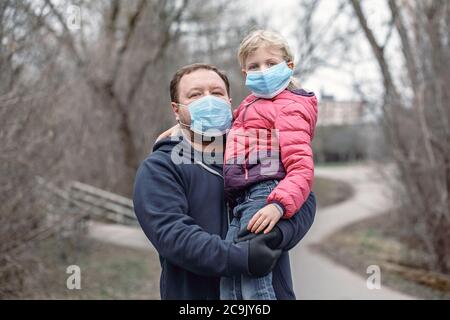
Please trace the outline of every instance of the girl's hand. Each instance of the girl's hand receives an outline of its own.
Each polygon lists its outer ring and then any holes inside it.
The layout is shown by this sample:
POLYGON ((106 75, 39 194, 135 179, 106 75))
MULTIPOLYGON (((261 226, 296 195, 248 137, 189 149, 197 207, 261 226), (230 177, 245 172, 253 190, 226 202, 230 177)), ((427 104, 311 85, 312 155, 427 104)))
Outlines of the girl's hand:
POLYGON ((264 230, 265 234, 271 231, 275 225, 280 219, 282 215, 278 209, 274 204, 268 204, 257 212, 252 218, 249 222, 247 229, 251 232, 258 233, 264 230))
POLYGON ((176 125, 175 125, 159 135, 155 142, 156 142, 164 138, 170 137, 172 134, 178 130, 179 126, 177 123, 176 125))

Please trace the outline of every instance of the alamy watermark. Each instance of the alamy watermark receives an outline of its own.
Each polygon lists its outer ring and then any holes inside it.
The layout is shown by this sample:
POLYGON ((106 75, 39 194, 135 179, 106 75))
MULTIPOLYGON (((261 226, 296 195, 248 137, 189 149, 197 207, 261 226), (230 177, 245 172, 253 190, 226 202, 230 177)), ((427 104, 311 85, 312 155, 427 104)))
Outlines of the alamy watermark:
POLYGON ((369 265, 366 270, 366 273, 370 275, 367 279, 366 281, 366 285, 369 290, 377 290, 381 289, 381 270, 379 266, 377 265, 369 265))
POLYGON ((81 29, 81 7, 76 5, 69 5, 66 10, 66 24, 68 29, 71 30, 77 30, 81 29))
POLYGON ((71 265, 67 267, 66 272, 66 273, 71 275, 66 279, 66 285, 67 289, 72 290, 80 290, 81 288, 81 268, 77 265, 71 265))
POLYGON ((243 130, 234 130, 227 135, 229 136, 222 135, 214 136, 214 132, 206 132, 202 135, 194 134, 192 143, 182 143, 182 140, 190 139, 183 135, 171 136, 172 141, 176 141, 180 142, 172 149, 171 156, 172 162, 177 165, 184 164, 194 164, 202 160, 211 163, 230 165, 242 165, 249 166, 259 164, 260 175, 273 175, 279 172, 282 165, 279 144, 279 131, 276 129, 247 129, 243 130), (194 152, 194 145, 203 145, 203 152, 194 152), (222 149, 225 146, 224 154, 222 149), (194 154, 194 158, 190 155, 194 154), (224 138, 226 140, 226 147, 224 138))

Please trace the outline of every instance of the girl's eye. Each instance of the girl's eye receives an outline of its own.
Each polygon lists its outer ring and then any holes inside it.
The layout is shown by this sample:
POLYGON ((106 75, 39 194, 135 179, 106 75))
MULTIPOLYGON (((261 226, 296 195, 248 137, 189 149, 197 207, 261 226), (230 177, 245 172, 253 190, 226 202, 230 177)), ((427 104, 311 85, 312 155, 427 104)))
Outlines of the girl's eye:
POLYGON ((248 68, 248 70, 254 70, 258 67, 255 65, 250 65, 248 68))

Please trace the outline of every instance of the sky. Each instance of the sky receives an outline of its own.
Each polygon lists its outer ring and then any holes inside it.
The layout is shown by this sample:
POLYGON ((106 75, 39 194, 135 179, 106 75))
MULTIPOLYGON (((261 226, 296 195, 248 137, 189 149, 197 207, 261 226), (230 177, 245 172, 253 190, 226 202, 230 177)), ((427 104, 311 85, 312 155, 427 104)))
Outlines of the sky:
MULTIPOLYGON (((337 100, 354 100, 360 97, 353 88, 355 82, 366 87, 367 92, 379 93, 381 89, 378 67, 363 35, 361 34, 354 38, 352 47, 356 48, 352 54, 356 56, 357 63, 349 65, 342 65, 342 70, 326 68, 322 68, 310 76, 302 83, 303 87, 315 92, 320 98, 320 92, 324 92, 328 95, 334 95, 337 100)), ((300 31, 296 25, 296 21, 300 15, 301 9, 300 0, 247 0, 247 10, 259 18, 266 18, 270 28, 281 33, 295 49, 297 41, 295 33, 300 31)), ((369 24, 377 35, 384 36, 387 29, 382 26, 389 18, 385 0, 371 0, 363 2, 369 24)), ((322 30, 326 21, 336 12, 338 1, 334 0, 322 0, 314 19, 317 24, 317 29, 322 30)), ((356 23, 356 19, 345 16, 340 23, 356 23)))

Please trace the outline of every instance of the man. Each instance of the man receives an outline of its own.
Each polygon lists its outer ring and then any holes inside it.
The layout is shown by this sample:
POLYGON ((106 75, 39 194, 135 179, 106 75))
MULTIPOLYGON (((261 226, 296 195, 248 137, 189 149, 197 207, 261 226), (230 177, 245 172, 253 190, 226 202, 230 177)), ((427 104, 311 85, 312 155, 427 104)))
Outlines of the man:
POLYGON ((211 96, 225 100, 224 109, 230 101, 229 82, 227 76, 213 66, 205 64, 193 64, 180 69, 174 76, 170 85, 170 91, 173 111, 179 124, 179 130, 174 131, 171 138, 164 138, 156 142, 153 148, 153 153, 146 158, 138 169, 134 191, 134 202, 135 212, 142 228, 159 253, 162 271, 160 281, 160 293, 162 299, 219 299, 220 277, 242 275, 263 276, 273 271, 273 286, 277 299, 295 299, 291 277, 288 250, 295 246, 306 233, 312 224, 316 209, 315 196, 311 194, 299 213, 290 219, 280 221, 270 233, 254 235, 243 230, 235 242, 224 241, 230 220, 230 213, 224 200, 223 180, 222 176, 223 144, 224 139, 219 134, 210 139, 195 129, 189 106, 203 98, 211 96))

